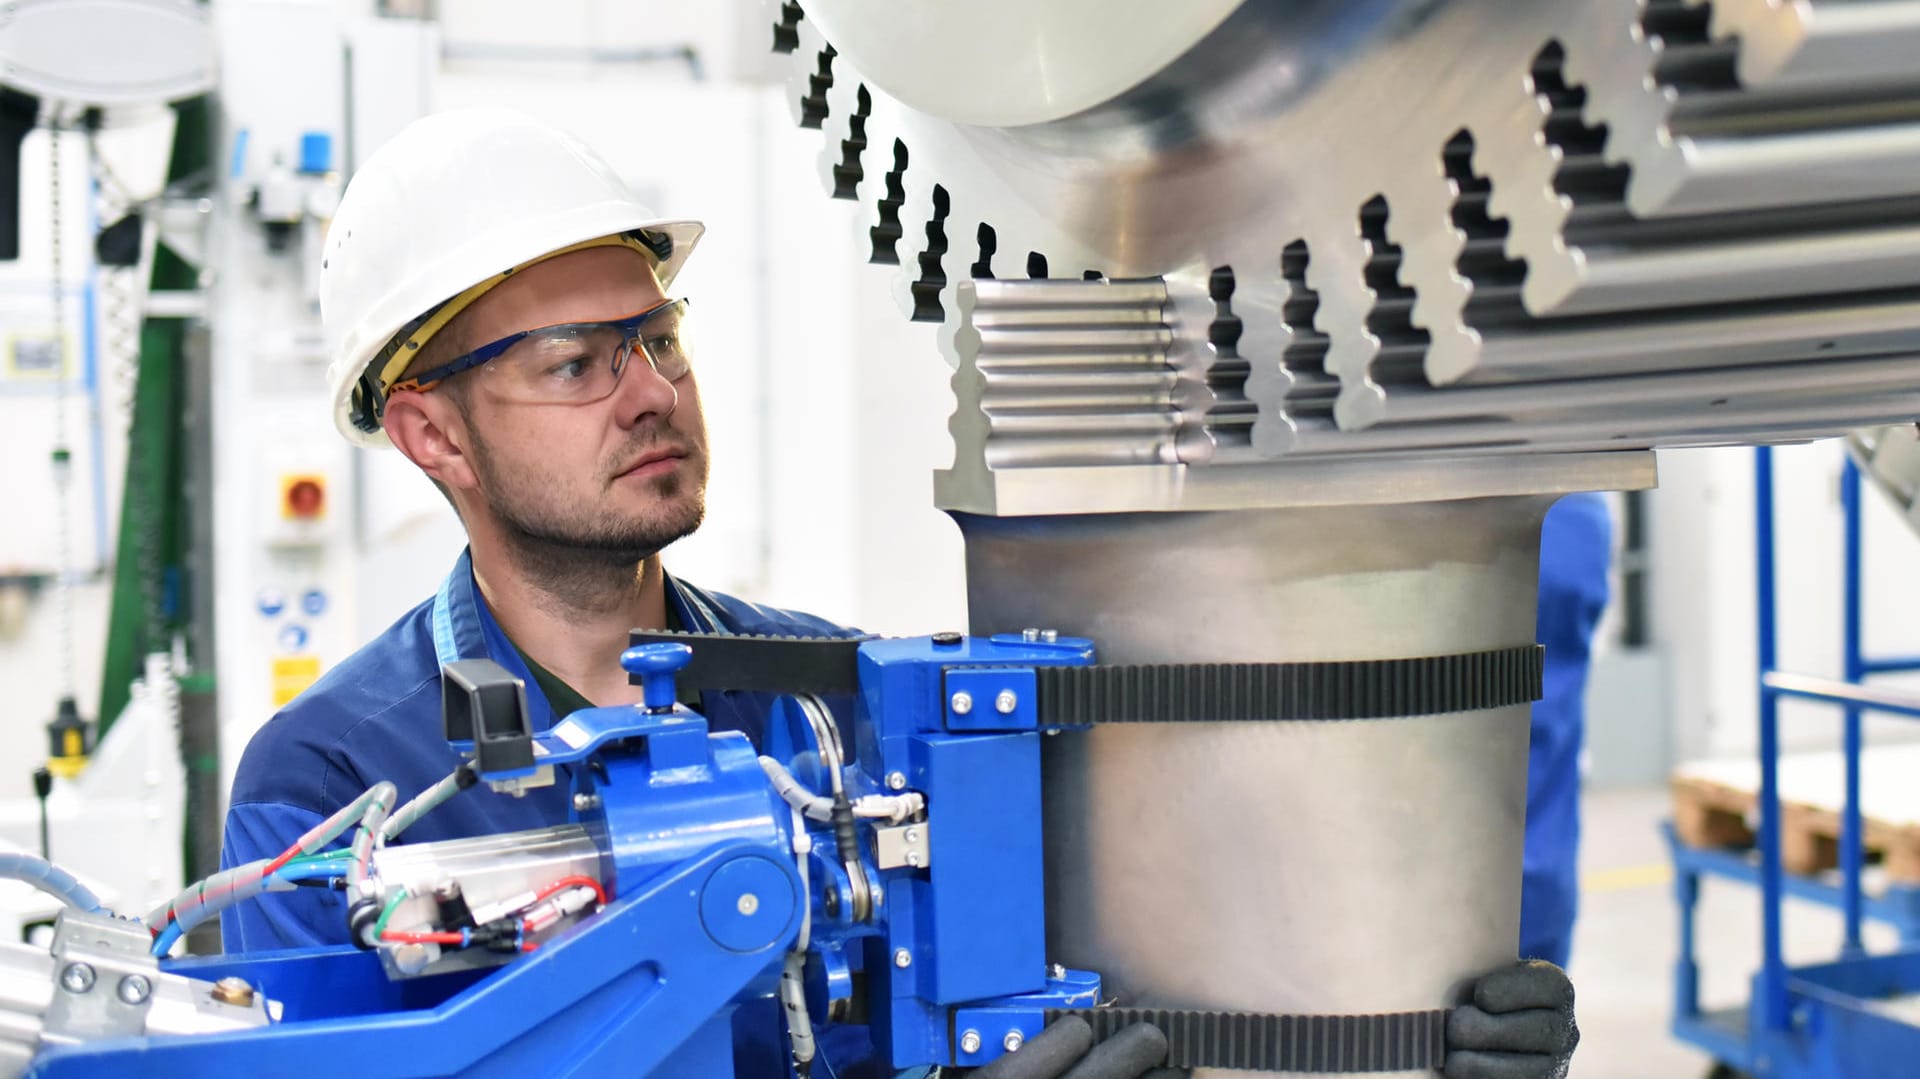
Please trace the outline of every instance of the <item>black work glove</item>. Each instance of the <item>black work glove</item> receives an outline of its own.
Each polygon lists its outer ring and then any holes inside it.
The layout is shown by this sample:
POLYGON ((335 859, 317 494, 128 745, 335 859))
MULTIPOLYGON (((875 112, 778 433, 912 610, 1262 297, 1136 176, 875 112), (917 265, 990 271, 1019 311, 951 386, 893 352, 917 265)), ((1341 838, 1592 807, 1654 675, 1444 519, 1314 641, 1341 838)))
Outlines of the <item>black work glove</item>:
POLYGON ((1067 1016, 1057 1020, 1023 1047, 970 1074, 972 1079, 1169 1079, 1186 1073, 1163 1069, 1169 1047, 1164 1033, 1150 1023, 1137 1023, 1122 1029, 1099 1045, 1094 1045, 1092 1027, 1079 1016, 1067 1016))
POLYGON ((1445 1079, 1564 1079, 1579 1036, 1573 1015, 1574 990, 1564 970, 1544 961, 1528 961, 1484 975, 1473 985, 1472 1002, 1455 1008, 1447 1018, 1445 1079))

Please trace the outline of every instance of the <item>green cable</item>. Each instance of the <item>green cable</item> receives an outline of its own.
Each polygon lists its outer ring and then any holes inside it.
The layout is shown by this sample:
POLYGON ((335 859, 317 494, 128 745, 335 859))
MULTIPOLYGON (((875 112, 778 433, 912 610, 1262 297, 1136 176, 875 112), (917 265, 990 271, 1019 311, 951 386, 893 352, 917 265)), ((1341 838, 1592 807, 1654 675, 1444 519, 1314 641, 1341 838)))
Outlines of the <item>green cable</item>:
POLYGON ((299 856, 289 860, 288 865, 303 865, 342 860, 351 857, 352 852, 345 848, 314 854, 299 856))
POLYGON ((377 942, 381 940, 389 921, 399 905, 409 895, 405 885, 399 887, 383 909, 375 924, 373 931, 373 939, 377 942))

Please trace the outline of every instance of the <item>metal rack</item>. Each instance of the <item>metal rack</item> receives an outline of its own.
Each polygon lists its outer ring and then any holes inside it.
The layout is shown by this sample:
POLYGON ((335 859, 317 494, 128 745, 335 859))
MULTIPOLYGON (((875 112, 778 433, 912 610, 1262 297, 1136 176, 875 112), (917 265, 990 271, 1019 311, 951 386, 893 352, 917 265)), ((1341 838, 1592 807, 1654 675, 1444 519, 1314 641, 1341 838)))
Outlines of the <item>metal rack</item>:
POLYGON ((1863 714, 1869 711, 1920 718, 1920 697, 1866 686, 1871 675, 1920 670, 1920 657, 1868 658, 1862 649, 1862 533, 1859 472, 1850 458, 1842 474, 1844 533, 1843 678, 1808 677, 1778 670, 1775 527, 1772 450, 1757 449, 1755 473, 1757 561, 1760 786, 1757 855, 1692 847, 1680 841, 1670 823, 1666 829, 1674 864, 1680 923, 1673 1026, 1675 1036, 1710 1053, 1723 1067, 1764 1079, 1872 1079, 1920 1074, 1920 1027, 1887 1012, 1886 1000, 1920 992, 1920 887, 1892 884, 1878 896, 1868 896, 1861 884, 1864 860, 1860 789, 1863 714), (1779 705, 1783 699, 1811 700, 1835 706, 1843 712, 1844 799, 1836 881, 1787 875, 1782 866, 1779 779, 1779 705), (1700 1007, 1695 921, 1701 878, 1711 876, 1758 885, 1763 909, 1762 964, 1745 1007, 1708 1011, 1700 1007), (1788 896, 1836 908, 1843 913, 1845 932, 1840 954, 1831 962, 1789 968, 1782 952, 1783 904, 1788 896), (1901 948, 1888 954, 1869 955, 1862 942, 1862 924, 1867 917, 1891 923, 1901 935, 1901 948))

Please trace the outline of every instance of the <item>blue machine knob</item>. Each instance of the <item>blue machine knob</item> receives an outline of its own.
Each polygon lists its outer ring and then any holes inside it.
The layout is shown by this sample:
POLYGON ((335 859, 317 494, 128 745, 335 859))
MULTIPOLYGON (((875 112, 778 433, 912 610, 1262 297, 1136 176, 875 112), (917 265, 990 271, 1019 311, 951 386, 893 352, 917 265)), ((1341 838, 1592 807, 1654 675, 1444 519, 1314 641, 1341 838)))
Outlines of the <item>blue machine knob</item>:
POLYGON ((687 644, 660 642, 629 647, 621 656, 621 664, 626 671, 639 678, 644 688, 644 704, 651 711, 667 711, 673 708, 677 699, 675 675, 691 661, 692 650, 687 644))

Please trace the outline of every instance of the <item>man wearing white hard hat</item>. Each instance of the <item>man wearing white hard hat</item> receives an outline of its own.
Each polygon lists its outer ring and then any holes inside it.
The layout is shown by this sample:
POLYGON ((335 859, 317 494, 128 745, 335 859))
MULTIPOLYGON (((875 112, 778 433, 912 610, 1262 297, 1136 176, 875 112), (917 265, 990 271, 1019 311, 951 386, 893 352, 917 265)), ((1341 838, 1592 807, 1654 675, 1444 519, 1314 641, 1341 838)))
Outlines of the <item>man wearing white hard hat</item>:
MULTIPOLYGON (((395 447, 441 487, 460 514, 471 542, 433 595, 276 715, 252 740, 239 766, 226 823, 224 866, 275 857, 382 779, 393 783, 402 804, 451 774, 461 764, 441 729, 441 666, 463 659, 491 658, 522 679, 536 731, 578 708, 640 701, 617 660, 634 626, 720 634, 847 635, 831 623, 702 590, 665 573, 658 552, 700 525, 708 471, 687 304, 667 291, 703 231, 699 222, 662 220, 634 200, 608 166, 577 140, 514 111, 472 110, 419 120, 374 155, 351 181, 328 233, 321 279, 322 311, 335 355, 329 371, 337 426, 353 442, 395 447)), ((1448 1077, 1526 1079, 1562 1074, 1574 1041, 1570 988, 1557 968, 1520 968, 1490 974, 1448 1019, 1448 1077)), ((339 892, 312 888, 267 895, 225 911, 222 928, 230 952, 347 942, 347 909, 339 892)), ((562 782, 513 798, 454 797, 406 829, 411 841, 483 836, 567 821, 569 786, 562 782)), ((788 1075, 777 1013, 748 1006, 735 1015, 737 1075, 788 1075)), ((700 706, 715 730, 741 730, 758 744, 773 702, 766 693, 703 693, 700 706)), ((820 1050, 840 1079, 879 1074, 864 1028, 827 1028, 820 1050)))
MULTIPOLYGON (((403 803, 454 771, 461 762, 442 735, 440 668, 459 659, 491 658, 522 679, 536 732, 578 708, 640 701, 617 660, 633 627, 723 634, 846 635, 837 625, 703 590, 666 574, 658 552, 699 527, 704 510, 707 452, 686 303, 666 292, 703 232, 699 222, 663 219, 635 201, 613 170, 577 139, 514 111, 480 108, 419 120, 372 156, 351 180, 327 235, 321 279, 322 311, 334 356, 329 372, 336 426, 356 444, 398 449, 446 493, 466 526, 470 545, 438 586, 422 581, 423 604, 333 670, 261 728, 240 763, 227 815, 223 863, 273 857, 378 781, 392 781, 403 803)), ((348 915, 339 892, 303 888, 232 908, 222 921, 229 951, 345 943, 348 915)), ((509 832, 567 821, 569 785, 562 782, 515 797, 454 797, 407 829, 406 840, 425 841, 509 832)), ((766 694, 705 693, 700 704, 715 729, 743 730, 758 743, 772 700, 766 694)))

